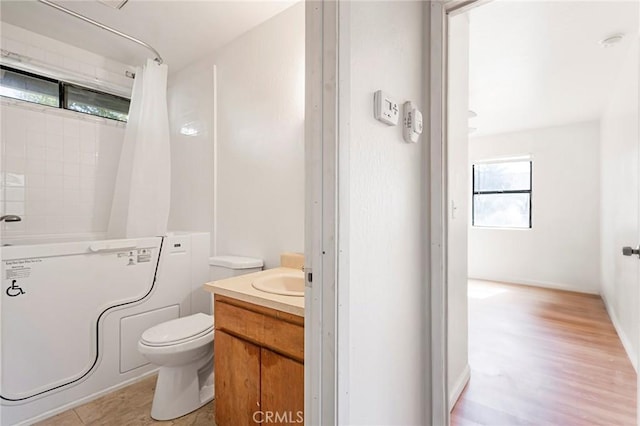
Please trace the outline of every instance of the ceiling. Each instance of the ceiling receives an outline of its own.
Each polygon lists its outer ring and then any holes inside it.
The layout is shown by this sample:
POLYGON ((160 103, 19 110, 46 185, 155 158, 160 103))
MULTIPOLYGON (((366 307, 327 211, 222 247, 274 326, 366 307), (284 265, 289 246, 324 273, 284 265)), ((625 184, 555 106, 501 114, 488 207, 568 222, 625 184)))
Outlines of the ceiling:
MULTIPOLYGON (((180 0, 129 0, 120 11, 93 0, 54 1, 58 4, 146 42, 157 50, 169 66, 171 72, 178 70, 222 46, 254 27, 274 16, 295 3, 291 0, 281 1, 234 1, 204 0, 200 1, 180 0)), ((0 20, 14 25, 130 65, 140 65, 152 54, 143 47, 107 32, 34 0, 1 0, 0 5, 0 20)))
POLYGON ((628 52, 632 39, 638 35, 639 1, 528 1, 510 0, 506 1, 494 1, 470 11, 470 108, 479 115, 470 119, 469 125, 478 129, 472 136, 492 134, 592 120, 600 117, 620 66, 628 52), (605 49, 598 42, 614 33, 625 33, 626 37, 618 45, 605 49))

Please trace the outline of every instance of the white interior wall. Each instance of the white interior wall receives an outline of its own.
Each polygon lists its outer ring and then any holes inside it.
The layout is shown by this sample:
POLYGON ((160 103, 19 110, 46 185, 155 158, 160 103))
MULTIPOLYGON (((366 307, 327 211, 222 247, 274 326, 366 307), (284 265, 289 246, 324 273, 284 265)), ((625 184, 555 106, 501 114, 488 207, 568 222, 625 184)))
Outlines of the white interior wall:
MULTIPOLYGON (((2 224, 2 234, 7 237, 41 237, 45 235, 102 235, 107 228, 115 179, 125 124, 66 110, 3 99, 0 108, 2 135, 0 144, 2 149, 0 195, 0 214, 17 214, 23 217, 23 222, 2 224)), ((27 64, 36 64, 43 69, 51 70, 51 75, 61 74, 65 77, 74 76, 78 80, 102 80, 104 84, 117 86, 122 90, 130 90, 133 81, 123 74, 132 67, 2 22, 0 45, 4 49, 31 59, 27 64)))
POLYGON ((172 201, 171 227, 185 229, 213 230, 212 252, 260 257, 265 260, 265 267, 279 266, 279 254, 286 251, 304 251, 304 237, 304 2, 300 2, 199 61, 173 76, 170 83, 172 138, 174 174, 181 174, 182 182, 197 182, 172 201), (195 137, 178 136, 179 128, 189 122, 195 122, 203 133, 195 137), (217 111, 213 111, 213 65, 216 69, 217 111), (214 136, 214 113, 217 132, 214 136), (207 171, 214 169, 215 177, 207 171))
POLYGON ((448 198, 447 202, 448 216, 447 248, 448 330, 448 377, 449 407, 452 408, 470 378, 470 371, 468 363, 468 300, 467 296, 468 278, 468 240, 470 173, 468 163, 469 140, 468 136, 469 84, 469 14, 459 14, 449 19, 448 97, 448 129, 447 150, 448 172, 448 198))
POLYGON ((469 145, 470 162, 526 155, 531 155, 533 163, 532 204, 532 229, 503 229, 471 227, 469 233, 469 276, 473 278, 550 287, 590 293, 599 293, 600 287, 600 181, 599 168, 600 138, 598 121, 482 137, 471 138, 469 145))
POLYGON ((424 294, 426 287, 422 273, 425 260, 420 229, 422 225, 423 149, 428 149, 428 138, 423 134, 416 145, 403 142, 401 126, 391 127, 374 120, 372 104, 374 91, 382 89, 401 103, 411 100, 427 114, 423 98, 424 68, 420 66, 426 47, 423 43, 423 2, 350 2, 350 34, 340 36, 350 38, 350 89, 349 146, 348 163, 349 224, 348 229, 349 264, 348 279, 348 349, 348 387, 347 404, 338 408, 348 412, 347 425, 380 425, 387 424, 420 425, 427 424, 425 405, 426 355, 424 351, 427 332, 424 328, 424 294))
POLYGON ((601 191, 602 195, 601 212, 601 243, 602 295, 612 320, 632 362, 637 369, 638 345, 638 333, 639 275, 638 271, 639 263, 637 257, 625 257, 620 253, 623 246, 635 247, 640 243, 638 186, 639 152, 639 101, 638 92, 640 75, 638 61, 640 50, 637 34, 615 83, 612 88, 610 99, 601 121, 601 191))

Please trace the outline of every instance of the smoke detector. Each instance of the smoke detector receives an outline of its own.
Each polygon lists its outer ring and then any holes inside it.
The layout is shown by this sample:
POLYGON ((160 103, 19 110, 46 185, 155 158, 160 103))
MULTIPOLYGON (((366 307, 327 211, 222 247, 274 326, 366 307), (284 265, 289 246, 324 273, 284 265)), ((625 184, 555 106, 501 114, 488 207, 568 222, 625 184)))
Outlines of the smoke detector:
POLYGON ((114 9, 120 9, 129 1, 127 0, 96 0, 100 3, 114 9))

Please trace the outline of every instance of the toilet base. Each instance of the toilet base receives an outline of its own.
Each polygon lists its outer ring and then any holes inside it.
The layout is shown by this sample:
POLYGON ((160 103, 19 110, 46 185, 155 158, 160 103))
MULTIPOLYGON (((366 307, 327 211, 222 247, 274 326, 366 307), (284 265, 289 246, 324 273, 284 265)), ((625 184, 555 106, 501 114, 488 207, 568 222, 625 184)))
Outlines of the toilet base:
POLYGON ((151 412, 151 417, 156 420, 171 420, 185 415, 203 406, 214 399, 213 360, 213 354, 188 366, 172 367, 164 366, 160 368, 157 380, 151 412))

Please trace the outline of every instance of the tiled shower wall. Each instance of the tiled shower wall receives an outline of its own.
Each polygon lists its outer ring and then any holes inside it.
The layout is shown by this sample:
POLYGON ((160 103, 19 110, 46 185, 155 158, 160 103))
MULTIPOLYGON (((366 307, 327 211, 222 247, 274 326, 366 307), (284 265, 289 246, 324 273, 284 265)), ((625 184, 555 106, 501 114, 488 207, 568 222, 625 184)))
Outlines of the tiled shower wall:
MULTIPOLYGON (((121 147, 126 124, 69 111, 0 98, 0 156, 0 214, 17 214, 23 218, 22 222, 1 224, 3 237, 84 236, 104 233, 107 229, 113 191, 121 147)), ((0 44, 3 49, 33 59, 39 63, 88 81, 94 78, 126 89, 131 87, 132 81, 123 75, 131 67, 37 34, 3 23, 0 44)))
POLYGON ((0 193, 2 214, 16 214, 22 217, 22 222, 4 224, 3 234, 7 236, 41 235, 46 234, 81 234, 106 232, 115 178, 125 126, 118 123, 82 118, 79 114, 50 108, 35 110, 29 106, 4 102, 1 106, 2 150, 0 193))

